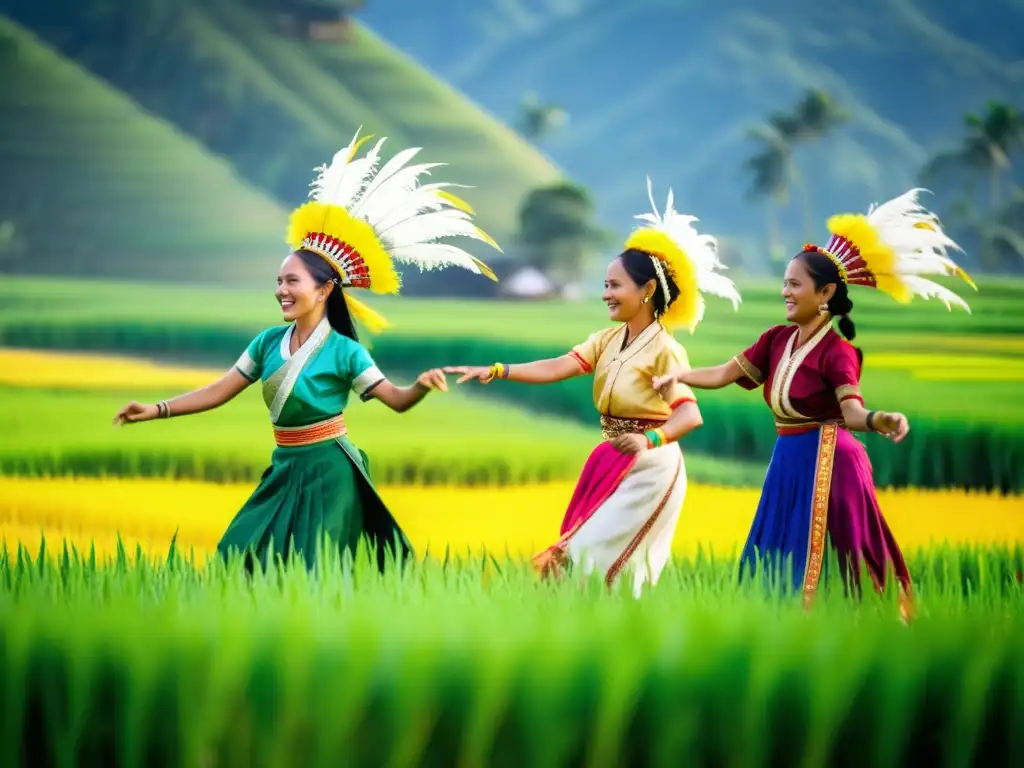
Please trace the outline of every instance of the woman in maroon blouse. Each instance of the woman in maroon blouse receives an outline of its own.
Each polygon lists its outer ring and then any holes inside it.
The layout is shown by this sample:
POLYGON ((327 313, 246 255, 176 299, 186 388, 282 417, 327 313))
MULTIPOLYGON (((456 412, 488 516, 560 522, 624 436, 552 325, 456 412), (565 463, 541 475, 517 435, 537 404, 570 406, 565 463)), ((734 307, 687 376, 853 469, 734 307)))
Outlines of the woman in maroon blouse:
POLYGON ((945 248, 957 246, 943 234, 935 217, 919 207, 913 190, 863 215, 836 215, 827 222, 833 235, 825 248, 807 244, 786 268, 782 293, 788 324, 771 327, 750 347, 719 367, 688 370, 654 380, 657 389, 674 380, 699 389, 716 389, 735 383, 749 391, 761 387, 779 435, 750 532, 741 557, 741 577, 763 564, 770 580, 802 590, 806 606, 814 597, 829 547, 837 554, 845 585, 857 590, 863 570, 881 591, 890 567, 898 578, 903 616, 909 616, 911 581, 902 554, 880 510, 866 449, 851 432, 876 432, 900 443, 910 430, 902 413, 867 410, 860 389, 862 353, 833 330, 832 320, 838 318, 838 331, 850 341, 855 335, 849 284, 877 288, 906 303, 915 295, 966 305, 956 294, 921 276, 927 274, 956 274, 971 282, 945 254, 945 248))

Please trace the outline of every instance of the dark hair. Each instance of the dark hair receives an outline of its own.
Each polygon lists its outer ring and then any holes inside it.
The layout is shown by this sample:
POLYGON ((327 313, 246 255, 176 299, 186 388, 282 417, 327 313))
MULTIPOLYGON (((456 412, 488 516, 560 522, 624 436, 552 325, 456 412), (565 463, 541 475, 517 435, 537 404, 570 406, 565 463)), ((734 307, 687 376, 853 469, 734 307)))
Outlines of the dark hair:
POLYGON ((669 291, 669 297, 666 301, 663 288, 654 266, 652 254, 632 248, 621 253, 618 257, 631 280, 635 283, 637 287, 641 287, 651 280, 655 281, 656 287, 652 300, 656 318, 660 317, 678 296, 680 292, 678 287, 670 274, 666 270, 665 275, 669 291))
POLYGON ((326 306, 326 316, 331 327, 340 334, 358 342, 358 336, 336 271, 323 257, 313 252, 301 249, 294 252, 306 267, 319 288, 330 282, 334 282, 335 286, 328 296, 326 306))
MULTIPOLYGON (((793 257, 803 262, 815 285, 815 289, 819 291, 829 284, 835 284, 836 290, 827 305, 829 313, 838 319, 838 330, 847 340, 852 341, 856 336, 856 328, 851 316, 854 305, 849 296, 847 284, 841 279, 838 266, 827 256, 817 251, 804 251, 793 257)), ((863 354, 859 348, 855 348, 860 362, 863 363, 863 354)))

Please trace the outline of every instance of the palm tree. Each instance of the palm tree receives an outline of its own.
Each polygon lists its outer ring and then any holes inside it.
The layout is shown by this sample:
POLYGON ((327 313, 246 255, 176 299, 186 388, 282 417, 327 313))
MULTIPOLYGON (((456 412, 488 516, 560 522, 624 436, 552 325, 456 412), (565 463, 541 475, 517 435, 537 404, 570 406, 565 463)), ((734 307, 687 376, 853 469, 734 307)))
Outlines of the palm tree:
POLYGON ((556 129, 565 125, 568 121, 568 113, 561 106, 551 102, 542 103, 533 92, 524 95, 520 107, 522 132, 524 136, 532 141, 538 140, 549 134, 556 129))
POLYGON ((951 150, 937 153, 922 170, 920 176, 923 184, 928 184, 948 170, 966 170, 968 174, 966 190, 969 197, 972 178, 979 175, 987 177, 989 188, 988 216, 976 212, 970 216, 968 226, 976 230, 980 239, 980 261, 988 268, 997 268, 999 259, 999 248, 1009 246, 1014 252, 1018 250, 1019 238, 1004 220, 1008 212, 1014 210, 1014 204, 1004 208, 1004 178, 1008 179, 1011 196, 1020 192, 1013 183, 1012 164, 1014 153, 1024 148, 1024 113, 1006 103, 989 101, 981 115, 970 113, 963 118, 967 134, 958 146, 951 150))
POLYGON ((792 159, 791 146, 782 133, 770 122, 764 125, 756 126, 748 131, 748 138, 762 142, 762 149, 746 161, 745 168, 752 173, 754 179, 748 195, 765 200, 769 235, 770 256, 773 261, 782 261, 785 255, 778 219, 778 211, 788 206, 790 185, 795 169, 792 159))
POLYGON ((798 189, 801 197, 806 239, 812 238, 813 228, 809 193, 806 182, 794 159, 794 152, 799 145, 818 141, 848 119, 848 114, 824 91, 813 89, 806 92, 790 111, 778 111, 769 116, 765 123, 750 130, 747 137, 763 142, 763 149, 747 161, 746 166, 754 175, 752 195, 772 200, 769 206, 769 227, 774 260, 782 258, 781 236, 771 203, 781 208, 788 203, 790 186, 798 189))
POLYGON ((949 168, 965 168, 970 172, 987 174, 989 180, 990 192, 990 209, 994 215, 1002 206, 1003 177, 1008 176, 1012 167, 1012 155, 1024 146, 1024 113, 1005 103, 989 101, 982 116, 970 113, 963 117, 967 135, 959 146, 952 150, 937 154, 922 171, 922 179, 927 180, 949 168))

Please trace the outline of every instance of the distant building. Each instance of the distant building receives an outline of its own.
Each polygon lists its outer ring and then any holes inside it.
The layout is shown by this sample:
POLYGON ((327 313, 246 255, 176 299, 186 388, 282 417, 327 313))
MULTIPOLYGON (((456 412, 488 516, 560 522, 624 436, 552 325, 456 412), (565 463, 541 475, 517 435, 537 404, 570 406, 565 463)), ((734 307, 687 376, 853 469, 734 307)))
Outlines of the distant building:
POLYGON ((531 266, 524 266, 513 272, 499 284, 499 295, 506 298, 525 299, 549 299, 558 297, 560 293, 559 287, 539 269, 531 266))
POLYGON ((350 14, 362 6, 362 1, 348 3, 328 2, 318 2, 314 0, 275 0, 273 16, 275 25, 280 34, 322 42, 350 42, 354 35, 354 25, 350 14))

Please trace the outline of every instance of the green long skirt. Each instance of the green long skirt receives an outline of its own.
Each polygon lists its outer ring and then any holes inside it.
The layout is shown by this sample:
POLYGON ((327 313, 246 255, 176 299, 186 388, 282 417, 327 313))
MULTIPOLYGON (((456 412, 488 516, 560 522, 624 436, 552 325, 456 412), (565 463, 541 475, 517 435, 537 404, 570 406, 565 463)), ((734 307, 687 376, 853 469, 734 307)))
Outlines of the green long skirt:
POLYGON ((279 559, 286 562, 293 557, 303 560, 309 569, 314 567, 321 542, 337 550, 342 558, 347 549, 355 557, 360 542, 376 552, 378 568, 382 571, 389 559, 404 561, 412 552, 411 545, 375 489, 370 477, 368 457, 346 437, 300 447, 276 447, 272 455, 271 466, 265 471, 258 486, 229 525, 218 545, 218 553, 226 559, 233 554, 242 554, 249 571, 257 561, 264 569, 279 559))

